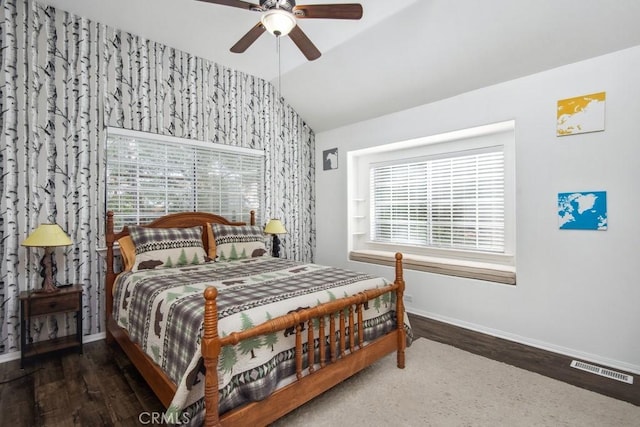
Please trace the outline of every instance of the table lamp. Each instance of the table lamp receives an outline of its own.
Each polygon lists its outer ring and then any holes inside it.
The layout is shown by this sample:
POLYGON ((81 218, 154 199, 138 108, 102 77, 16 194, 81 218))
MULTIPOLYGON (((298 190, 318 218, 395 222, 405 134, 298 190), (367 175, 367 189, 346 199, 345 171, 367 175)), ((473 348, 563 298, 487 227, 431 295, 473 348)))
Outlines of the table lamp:
POLYGON ((280 243, 280 239, 278 238, 278 234, 286 234, 287 231, 282 223, 279 219, 271 219, 266 226, 264 230, 266 234, 273 234, 272 251, 272 257, 279 257, 280 243))
POLYGON ((22 246, 33 247, 45 247, 45 252, 43 262, 45 269, 43 288, 38 292, 54 292, 59 290, 54 284, 52 269, 52 263, 53 247, 66 246, 73 244, 70 238, 58 224, 42 224, 22 242, 22 246))

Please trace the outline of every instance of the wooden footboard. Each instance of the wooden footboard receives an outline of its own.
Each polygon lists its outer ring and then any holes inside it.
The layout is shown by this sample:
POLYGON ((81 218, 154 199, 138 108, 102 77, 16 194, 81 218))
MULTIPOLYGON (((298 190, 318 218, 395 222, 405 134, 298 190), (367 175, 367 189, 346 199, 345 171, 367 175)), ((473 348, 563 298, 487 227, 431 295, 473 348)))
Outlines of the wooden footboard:
MULTIPOLYGON (((202 353, 206 369, 205 388, 206 426, 248 426, 267 425, 390 353, 397 351, 397 366, 404 369, 406 340, 405 336, 403 295, 405 287, 402 264, 402 254, 398 253, 395 258, 395 282, 385 287, 364 291, 358 294, 278 317, 252 328, 223 337, 218 337, 217 289, 211 287, 205 290, 204 334, 202 341, 202 353), (218 409, 218 358, 223 346, 236 344, 245 339, 289 329, 295 330, 295 346, 296 380, 287 386, 278 390, 266 399, 244 405, 220 416, 218 409), (368 301, 388 292, 395 292, 396 310, 396 329, 384 336, 370 342, 364 342, 363 310, 368 301), (306 342, 312 343, 317 339, 317 351, 303 352, 303 334, 306 334, 306 342)), ((117 341, 161 401, 167 408, 176 390, 176 386, 168 377, 141 349, 137 344, 132 342, 124 329, 120 328, 112 317, 113 287, 117 274, 114 270, 114 244, 116 240, 129 234, 126 228, 116 233, 113 229, 113 213, 108 211, 106 229, 107 259, 105 287, 107 325, 107 338, 109 342, 117 341)), ((153 227, 189 227, 214 222, 241 226, 245 223, 231 222, 219 216, 205 213, 192 212, 166 216, 147 225, 153 227)), ((255 217, 252 211, 251 224, 255 225, 255 217)))
POLYGON ((267 425, 358 372, 393 351, 397 351, 397 366, 404 369, 406 340, 404 328, 404 308, 403 304, 404 284, 401 253, 396 253, 396 277, 394 283, 386 287, 364 291, 358 294, 278 317, 252 328, 223 337, 218 336, 216 297, 218 291, 212 286, 205 291, 204 335, 202 342, 202 353, 206 370, 205 395, 206 417, 204 426, 245 426, 267 425), (220 416, 218 412, 218 358, 223 346, 237 344, 243 340, 284 330, 295 327, 295 356, 297 381, 275 392, 266 399, 248 404, 220 416), (396 293, 396 330, 365 345, 363 334, 363 311, 365 303, 389 292, 396 293), (303 372, 303 323, 307 323, 307 343, 313 343, 316 338, 327 337, 329 339, 318 339, 319 360, 315 360, 315 351, 306 351, 307 367, 303 372), (319 328, 316 337, 314 329, 315 321, 319 328))

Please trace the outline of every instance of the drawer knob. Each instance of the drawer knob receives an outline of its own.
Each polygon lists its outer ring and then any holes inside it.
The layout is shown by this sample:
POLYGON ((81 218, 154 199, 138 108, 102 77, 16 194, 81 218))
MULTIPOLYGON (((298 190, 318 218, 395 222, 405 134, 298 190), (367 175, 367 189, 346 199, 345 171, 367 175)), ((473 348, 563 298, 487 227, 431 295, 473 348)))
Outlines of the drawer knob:
POLYGON ((58 304, 58 302, 56 301, 52 301, 49 303, 49 307, 51 308, 55 308, 58 304))

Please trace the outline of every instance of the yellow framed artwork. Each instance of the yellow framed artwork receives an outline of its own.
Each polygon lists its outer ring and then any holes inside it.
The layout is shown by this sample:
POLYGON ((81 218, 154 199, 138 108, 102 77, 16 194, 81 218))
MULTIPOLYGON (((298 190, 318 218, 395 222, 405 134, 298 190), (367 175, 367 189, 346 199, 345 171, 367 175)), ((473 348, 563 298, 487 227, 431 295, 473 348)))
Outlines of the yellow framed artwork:
POLYGON ((605 127, 605 108, 606 92, 600 92, 557 101, 557 136, 564 136, 592 132, 603 131, 605 127))

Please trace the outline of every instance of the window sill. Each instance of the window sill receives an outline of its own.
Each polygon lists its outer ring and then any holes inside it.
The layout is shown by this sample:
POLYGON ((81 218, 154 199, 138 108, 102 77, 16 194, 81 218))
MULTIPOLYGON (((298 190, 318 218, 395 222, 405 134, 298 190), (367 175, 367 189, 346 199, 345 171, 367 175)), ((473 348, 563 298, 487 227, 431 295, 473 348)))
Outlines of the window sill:
MULTIPOLYGON (((403 253, 403 265, 405 269, 421 271, 452 276, 468 278, 510 285, 516 285, 516 277, 515 268, 511 266, 470 261, 458 260, 447 258, 439 258, 422 256, 403 253)), ((358 250, 349 252, 349 260, 369 263, 394 266, 395 262, 395 253, 384 251, 358 250)))

